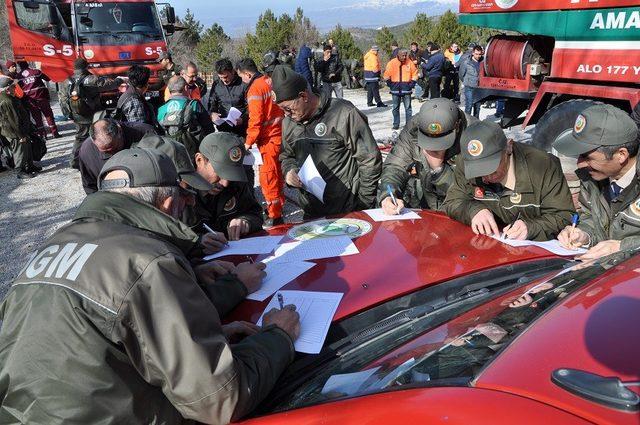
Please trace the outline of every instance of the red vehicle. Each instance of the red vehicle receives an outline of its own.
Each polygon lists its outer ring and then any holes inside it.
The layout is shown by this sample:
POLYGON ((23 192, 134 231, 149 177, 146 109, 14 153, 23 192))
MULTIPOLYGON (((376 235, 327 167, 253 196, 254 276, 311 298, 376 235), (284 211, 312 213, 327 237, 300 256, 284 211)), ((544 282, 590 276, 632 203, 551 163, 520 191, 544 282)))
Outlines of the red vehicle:
POLYGON ((549 150, 559 135, 571 129, 577 116, 582 110, 596 102, 606 102, 629 112, 640 102, 640 0, 460 0, 460 23, 507 31, 510 35, 503 34, 491 38, 486 45, 484 63, 481 67, 479 99, 506 99, 506 111, 501 123, 507 127, 523 121, 523 125, 536 124, 532 142, 539 148, 549 150), (526 118, 518 118, 526 110, 526 118))
MULTIPOLYGON (((337 220, 306 223, 296 227, 282 226, 270 232, 300 239, 339 234, 352 235, 360 254, 315 261, 317 265, 283 288, 344 293, 321 353, 314 355, 297 354, 296 359, 252 418, 245 419, 245 424, 379 424, 422 423, 475 424, 639 424, 640 339, 636 324, 640 322, 640 257, 624 252, 598 262, 580 265, 535 247, 513 248, 489 237, 473 235, 470 229, 436 212, 419 212, 423 220, 374 223, 361 211, 337 220)), ((226 320, 246 320, 256 322, 268 302, 246 300, 226 320)))
MULTIPOLYGON (((63 81, 73 73, 73 61, 78 57, 83 57, 89 61, 93 74, 114 76, 124 75, 132 64, 141 64, 151 68, 150 91, 159 91, 161 82, 157 74, 160 66, 157 62, 159 55, 168 49, 157 6, 153 0, 7 0, 6 4, 13 51, 16 59, 36 62, 44 72, 55 82, 63 81)), ((167 24, 163 26, 170 34, 174 29, 175 13, 172 7, 166 7, 167 24)))

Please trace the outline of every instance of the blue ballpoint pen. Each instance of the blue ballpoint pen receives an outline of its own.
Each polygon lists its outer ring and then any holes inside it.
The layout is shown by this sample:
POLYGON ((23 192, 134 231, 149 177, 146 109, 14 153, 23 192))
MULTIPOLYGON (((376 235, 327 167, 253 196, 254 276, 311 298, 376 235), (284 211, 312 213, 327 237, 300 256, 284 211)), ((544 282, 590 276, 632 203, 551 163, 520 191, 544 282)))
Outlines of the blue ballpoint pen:
POLYGON ((387 190, 389 195, 391 198, 393 203, 396 207, 398 206, 397 201, 394 195, 392 188, 390 184, 387 185, 387 190))

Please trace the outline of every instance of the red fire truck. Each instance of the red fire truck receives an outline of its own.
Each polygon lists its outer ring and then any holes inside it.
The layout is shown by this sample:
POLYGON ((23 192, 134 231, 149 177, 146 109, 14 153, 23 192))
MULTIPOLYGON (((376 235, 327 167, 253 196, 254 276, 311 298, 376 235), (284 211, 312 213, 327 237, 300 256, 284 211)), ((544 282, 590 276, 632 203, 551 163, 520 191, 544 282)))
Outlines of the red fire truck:
POLYGON ((507 99, 503 127, 521 122, 525 125, 536 124, 533 141, 536 146, 548 150, 559 135, 571 129, 576 117, 582 110, 595 102, 606 102, 629 112, 640 102, 640 0, 460 0, 460 23, 507 31, 509 35, 502 34, 490 38, 485 48, 485 59, 480 71, 480 97, 486 99, 507 99), (524 111, 528 111, 524 118, 518 118, 524 111))
POLYGON ((100 75, 125 75, 128 68, 133 64, 142 64, 152 69, 150 92, 157 91, 161 83, 157 75, 160 66, 157 62, 159 55, 167 49, 165 31, 169 34, 175 30, 175 11, 168 5, 165 10, 166 24, 162 24, 156 3, 152 0, 6 0, 12 45, 15 59, 39 63, 42 70, 55 82, 63 81, 73 73, 73 60, 79 57, 87 58, 93 73, 100 75))

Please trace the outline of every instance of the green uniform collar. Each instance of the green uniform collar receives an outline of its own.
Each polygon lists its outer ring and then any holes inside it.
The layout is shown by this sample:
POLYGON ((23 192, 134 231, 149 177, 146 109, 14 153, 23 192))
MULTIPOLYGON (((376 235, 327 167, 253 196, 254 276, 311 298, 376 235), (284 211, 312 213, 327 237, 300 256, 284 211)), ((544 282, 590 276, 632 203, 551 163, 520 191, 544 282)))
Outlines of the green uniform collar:
POLYGON ((178 247, 186 254, 194 248, 198 241, 198 237, 188 226, 155 208, 150 205, 124 194, 109 192, 97 192, 88 196, 79 207, 72 221, 90 218, 128 225, 134 227, 154 233, 178 247))
POLYGON ((513 141, 513 149, 515 172, 515 188, 514 192, 519 193, 534 193, 533 186, 528 169, 528 165, 525 157, 525 153, 517 143, 513 141))
POLYGON ((306 124, 313 121, 324 114, 326 110, 329 106, 331 102, 331 95, 327 95, 324 91, 318 96, 319 98, 318 107, 312 116, 302 124, 306 124))

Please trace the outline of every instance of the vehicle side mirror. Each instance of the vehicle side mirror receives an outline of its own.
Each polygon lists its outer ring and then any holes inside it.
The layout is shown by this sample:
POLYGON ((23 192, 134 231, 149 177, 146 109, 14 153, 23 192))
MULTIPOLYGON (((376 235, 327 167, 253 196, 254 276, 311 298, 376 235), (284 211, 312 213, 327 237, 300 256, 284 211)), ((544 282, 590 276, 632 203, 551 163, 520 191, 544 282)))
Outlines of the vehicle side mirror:
POLYGON ((617 377, 603 377, 599 375, 580 370, 565 368, 561 368, 552 372, 551 379, 553 383, 577 396, 611 408, 624 411, 637 412, 640 408, 640 396, 636 393, 628 389, 627 386, 634 385, 638 385, 638 383, 627 383, 623 382, 617 377))
POLYGON ((168 25, 169 24, 175 24, 176 22, 176 18, 175 9, 171 6, 167 6, 165 9, 166 13, 166 17, 168 25))

